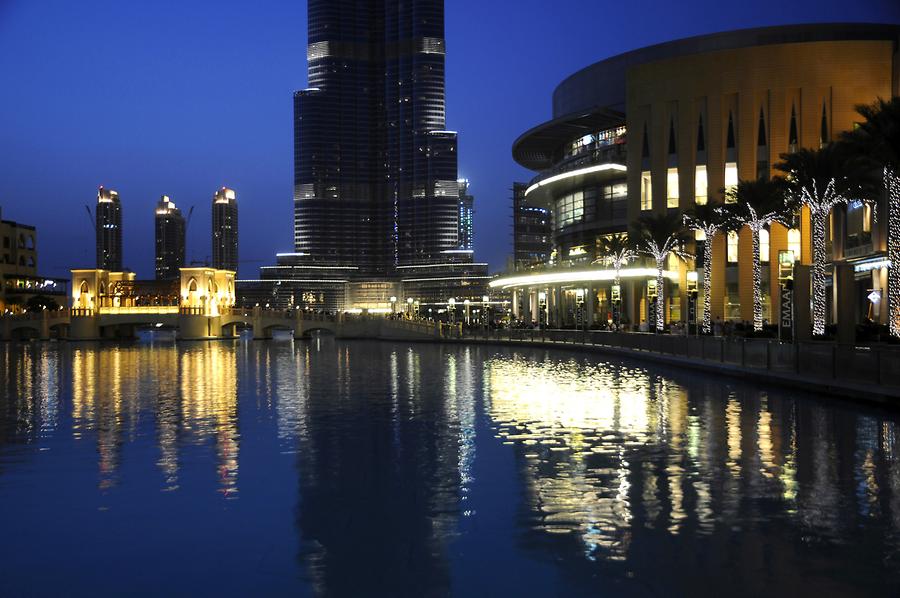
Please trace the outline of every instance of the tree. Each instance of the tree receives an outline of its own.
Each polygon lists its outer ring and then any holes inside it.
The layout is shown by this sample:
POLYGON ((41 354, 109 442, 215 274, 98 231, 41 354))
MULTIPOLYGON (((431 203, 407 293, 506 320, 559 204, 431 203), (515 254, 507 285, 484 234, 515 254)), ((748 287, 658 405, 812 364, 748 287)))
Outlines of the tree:
POLYGON ((826 314, 826 265, 829 257, 826 253, 826 229, 829 215, 834 207, 854 200, 871 201, 879 191, 880 183, 870 160, 864 156, 851 151, 851 147, 842 143, 831 143, 817 150, 802 149, 794 153, 781 155, 781 162, 774 167, 786 174, 785 185, 787 193, 786 199, 789 209, 796 210, 805 206, 810 210, 813 263, 812 278, 813 334, 821 336, 825 334, 826 314))
POLYGON ((663 332, 665 327, 664 314, 664 272, 667 260, 670 255, 674 255, 682 259, 688 259, 692 257, 683 250, 688 239, 687 230, 683 225, 682 216, 676 212, 655 215, 644 215, 635 222, 632 233, 639 251, 653 258, 657 268, 656 286, 657 290, 656 317, 656 332, 663 332))
POLYGON ((753 321, 754 331, 760 332, 763 327, 763 317, 760 242, 760 232, 775 222, 788 225, 792 212, 785 202, 784 180, 778 178, 770 180, 747 180, 739 181, 738 185, 725 193, 730 220, 731 228, 736 231, 746 226, 750 229, 752 242, 753 288, 753 321))
MULTIPOLYGON (((598 245, 598 252, 600 255, 594 263, 601 262, 612 266, 615 272, 614 283, 614 288, 618 288, 619 296, 621 301, 620 271, 624 266, 638 257, 638 256, 627 236, 623 234, 618 234, 606 236, 601 238, 598 245)), ((614 311, 615 320, 615 324, 618 329, 621 311, 619 304, 614 311)))
POLYGON ((721 231, 726 229, 728 222, 728 218, 722 207, 709 204, 700 204, 695 206, 684 215, 684 223, 691 230, 700 231, 704 234, 705 240, 703 252, 704 264, 703 289, 704 293, 704 311, 702 327, 704 333, 708 334, 712 332, 711 309, 711 274, 712 244, 714 239, 721 231))
POLYGON ((865 119, 855 130, 844 134, 842 140, 860 155, 867 155, 883 169, 883 183, 888 195, 888 223, 887 248, 890 265, 888 275, 888 297, 889 325, 891 336, 900 337, 900 97, 894 97, 889 100, 878 99, 874 104, 857 106, 856 110, 865 119))
POLYGON ((620 271, 624 266, 638 257, 638 253, 634 249, 627 236, 623 234, 618 234, 606 236, 601 238, 598 244, 598 252, 600 255, 594 263, 604 263, 613 267, 615 271, 615 285, 620 285, 620 271))
POLYGON ((26 311, 30 313, 38 313, 44 310, 56 310, 61 309, 59 305, 53 298, 42 295, 36 295, 28 298, 25 304, 26 311))

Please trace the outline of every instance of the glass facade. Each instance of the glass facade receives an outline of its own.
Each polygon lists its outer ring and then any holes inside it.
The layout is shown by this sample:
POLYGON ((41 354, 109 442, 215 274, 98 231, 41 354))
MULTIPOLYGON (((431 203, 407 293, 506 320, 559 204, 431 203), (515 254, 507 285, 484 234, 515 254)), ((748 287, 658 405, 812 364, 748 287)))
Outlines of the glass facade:
POLYGON ((459 217, 457 171, 457 135, 445 130, 444 49, 444 0, 416 0, 402 5, 384 0, 309 0, 309 89, 295 93, 295 251, 310 262, 359 266, 362 276, 388 275, 399 265, 440 261, 443 252, 459 248, 459 217))
POLYGON ((212 245, 213 267, 220 270, 238 271, 238 207, 235 193, 232 189, 223 188, 214 194, 212 209, 212 245))
POLYGON ((155 214, 155 276, 157 280, 170 280, 179 278, 181 269, 185 264, 185 221, 180 210, 167 196, 163 196, 157 204, 155 214))
POLYGON ((98 191, 96 210, 96 268, 112 271, 122 271, 122 217, 120 200, 117 192, 100 187, 98 191))

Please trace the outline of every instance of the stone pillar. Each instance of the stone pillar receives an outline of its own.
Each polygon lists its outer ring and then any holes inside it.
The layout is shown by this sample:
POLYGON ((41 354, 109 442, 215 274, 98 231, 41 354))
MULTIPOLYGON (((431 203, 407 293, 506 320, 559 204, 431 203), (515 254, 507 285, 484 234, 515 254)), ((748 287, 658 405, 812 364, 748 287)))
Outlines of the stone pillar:
POLYGON ((837 328, 837 339, 839 344, 854 344, 856 340, 856 306, 854 269, 852 265, 844 263, 835 264, 834 291, 834 300, 837 328))
POLYGON ((252 318, 253 340, 267 340, 271 338, 267 333, 264 326, 262 318, 261 308, 254 306, 252 318))
POLYGON ((39 340, 45 341, 50 339, 50 327, 49 320, 50 314, 48 310, 44 309, 42 312, 41 324, 40 327, 39 340))
POLYGON ((538 292, 530 288, 528 298, 529 296, 529 304, 531 316, 532 321, 536 323, 540 321, 538 292))
POLYGON ((301 339, 304 337, 305 327, 304 325, 305 323, 302 310, 298 309, 294 310, 293 329, 293 333, 294 339, 301 339))
POLYGON ((810 278, 810 266, 797 264, 794 269, 794 278, 793 282, 794 294, 794 332, 796 341, 807 341, 811 340, 811 310, 810 301, 811 297, 810 278))
POLYGON ((210 325, 209 320, 206 316, 183 313, 178 315, 178 338, 181 340, 204 340, 210 337, 210 325))
POLYGON ((515 289, 512 292, 512 314, 514 319, 518 320, 520 316, 520 306, 519 308, 520 292, 515 289))
POLYGON ((564 323, 565 311, 563 305, 563 299, 564 295, 561 287, 557 286, 552 291, 554 307, 553 311, 554 317, 554 326, 557 328, 562 328, 564 323))
POLYGON ((585 304, 584 304, 586 328, 589 329, 594 325, 594 317, 596 298, 596 289, 590 285, 587 288, 587 292, 585 296, 585 304))
POLYGON ((71 340, 75 341, 96 340, 100 338, 99 316, 95 315, 85 316, 77 316, 73 315, 70 320, 70 332, 69 336, 71 340))

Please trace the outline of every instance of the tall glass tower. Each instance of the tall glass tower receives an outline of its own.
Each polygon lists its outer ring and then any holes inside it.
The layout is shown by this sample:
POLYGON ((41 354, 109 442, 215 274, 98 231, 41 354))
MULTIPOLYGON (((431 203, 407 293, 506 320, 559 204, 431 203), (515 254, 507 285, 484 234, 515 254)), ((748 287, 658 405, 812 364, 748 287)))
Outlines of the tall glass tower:
POLYGON ((401 266, 447 262, 446 252, 458 248, 457 135, 445 129, 445 53, 443 0, 308 0, 308 89, 295 93, 295 256, 306 263, 359 267, 358 276, 390 276, 401 266))
POLYGON ((224 187, 214 194, 212 209, 212 245, 213 267, 217 269, 237 271, 238 265, 238 208, 235 191, 224 187))
POLYGON ((96 221, 96 268, 116 272, 122 271, 122 217, 120 200, 117 191, 106 189, 101 186, 98 191, 95 217, 96 221))
POLYGON ((162 196, 156 207, 155 214, 155 244, 156 248, 155 263, 156 280, 171 280, 179 277, 181 268, 185 265, 185 220, 181 212, 168 196, 162 196))

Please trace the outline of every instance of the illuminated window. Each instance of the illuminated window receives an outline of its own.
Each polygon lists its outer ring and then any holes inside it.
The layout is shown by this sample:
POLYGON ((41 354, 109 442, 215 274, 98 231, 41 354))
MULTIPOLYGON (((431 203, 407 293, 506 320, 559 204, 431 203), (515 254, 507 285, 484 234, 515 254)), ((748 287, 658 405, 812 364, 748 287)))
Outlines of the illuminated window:
POLYGON ((739 236, 737 232, 732 231, 727 234, 727 263, 737 263, 739 256, 739 236))
POLYGON ((695 203, 698 205, 706 205, 708 201, 708 178, 706 165, 697 165, 695 175, 695 203))
MULTIPOLYGON (((729 192, 734 190, 738 185, 738 170, 736 162, 727 162, 725 165, 725 174, 724 181, 726 194, 729 192)), ((729 203, 733 203, 733 200, 725 200, 729 203)))
POLYGON ((652 210, 652 187, 651 174, 648 170, 641 173, 641 210, 652 210))
POLYGON ((582 221, 584 212, 584 196, 583 191, 578 191, 559 198, 556 204, 556 216, 557 228, 563 228, 572 224, 582 221))
POLYGON ((679 177, 677 168, 669 168, 667 172, 667 208, 679 208, 679 177))
POLYGON ((801 235, 799 229, 790 229, 788 232, 788 250, 794 253, 794 260, 799 260, 801 256, 801 235))
POLYGON ((770 261, 770 235, 768 230, 762 229, 759 234, 760 252, 760 261, 765 263, 770 261))

